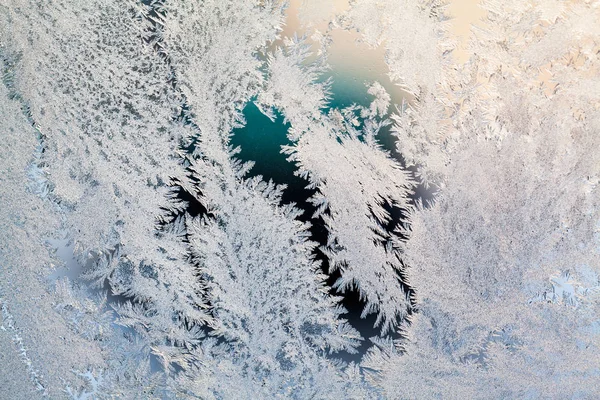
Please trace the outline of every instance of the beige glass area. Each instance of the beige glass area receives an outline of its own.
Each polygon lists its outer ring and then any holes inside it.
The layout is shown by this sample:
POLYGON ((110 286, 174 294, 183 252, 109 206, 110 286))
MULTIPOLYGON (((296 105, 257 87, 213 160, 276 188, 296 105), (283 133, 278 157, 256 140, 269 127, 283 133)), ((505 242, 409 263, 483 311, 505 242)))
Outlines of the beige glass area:
MULTIPOLYGON (((340 29, 333 23, 335 16, 341 14, 349 8, 349 0, 290 0, 286 13, 287 17, 285 26, 281 34, 282 37, 289 37, 306 35, 316 57, 320 51, 320 46, 318 42, 319 33, 329 32, 332 42, 328 50, 328 64, 339 74, 350 76, 354 79, 366 82, 378 81, 386 88, 392 97, 392 102, 398 104, 402 99, 411 100, 411 96, 402 90, 399 86, 392 83, 388 76, 388 68, 385 62, 385 46, 372 48, 360 40, 360 36, 358 32, 340 29)), ((454 36, 457 41, 457 48, 454 53, 455 60, 460 63, 464 63, 469 57, 467 46, 471 24, 478 24, 486 13, 478 6, 480 0, 452 0, 449 4, 447 9, 448 13, 452 18, 449 25, 449 33, 454 36)))

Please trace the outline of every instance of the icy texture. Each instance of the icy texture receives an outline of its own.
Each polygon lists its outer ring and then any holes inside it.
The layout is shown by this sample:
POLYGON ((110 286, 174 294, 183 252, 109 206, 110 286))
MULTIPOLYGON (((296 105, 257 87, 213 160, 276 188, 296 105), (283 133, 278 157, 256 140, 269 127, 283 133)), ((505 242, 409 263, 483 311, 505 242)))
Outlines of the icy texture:
MULTIPOLYGON (((440 193, 433 204, 413 214, 404 253, 409 282, 416 290, 418 309, 404 329, 408 340, 372 351, 365 363, 379 372, 375 378, 381 385, 386 397, 432 398, 597 398, 599 318, 599 220, 598 95, 579 88, 576 78, 597 82, 598 5, 575 4, 564 8, 545 7, 521 2, 487 2, 483 4, 488 12, 485 28, 477 32, 470 48, 474 55, 463 69, 467 74, 448 73, 448 81, 456 90, 443 96, 461 96, 453 106, 454 126, 443 143, 433 141, 425 148, 417 135, 410 154, 421 151, 427 158, 434 151, 445 154, 444 164, 423 164, 429 176, 439 176, 440 193), (546 64, 553 80, 543 81, 537 67, 546 64)), ((402 124, 404 115, 395 118, 402 124)))
POLYGON ((354 1, 342 12, 331 2, 304 1, 300 8, 300 21, 331 21, 328 30, 315 33, 320 59, 309 54, 309 38, 280 38, 287 4, 277 1, 3 0, 0 11, 0 397, 70 399, 150 398, 265 399, 597 398, 600 373, 600 195, 600 69, 600 4, 596 1, 481 1, 487 17, 471 31, 468 62, 459 65, 451 55, 454 44, 444 1, 354 1), (281 200, 286 187, 259 177, 247 177, 253 162, 241 162, 229 142, 235 128, 245 125, 242 111, 251 101, 273 120, 279 112, 288 124, 290 145, 281 149, 312 193, 313 216, 281 200), (334 108, 326 57, 335 29, 353 30, 369 47, 383 46, 390 78, 410 95, 397 105, 379 82, 365 82, 371 104, 334 108), (359 294, 363 317, 374 313, 379 337, 362 338, 341 303, 355 292, 359 294), (311 235, 311 223, 323 224, 328 239, 320 246, 311 235), (369 349, 358 362, 343 362, 367 341, 369 349), (423 203, 418 185, 433 186, 434 200, 423 203), (393 153, 383 148, 387 128, 395 139, 393 153), (329 273, 338 279, 328 286, 329 273))

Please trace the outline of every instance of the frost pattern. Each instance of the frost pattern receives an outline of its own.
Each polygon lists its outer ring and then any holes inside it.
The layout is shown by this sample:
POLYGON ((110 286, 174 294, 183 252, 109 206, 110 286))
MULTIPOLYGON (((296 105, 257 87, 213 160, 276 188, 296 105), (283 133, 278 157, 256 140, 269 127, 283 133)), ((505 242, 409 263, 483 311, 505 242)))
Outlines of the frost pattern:
POLYGON ((320 398, 598 398, 600 311, 599 223, 599 6, 597 1, 481 1, 486 16, 481 27, 473 27, 467 63, 458 65, 450 55, 454 46, 443 1, 357 1, 339 15, 330 2, 303 1, 301 20, 331 19, 328 31, 315 33, 320 58, 313 62, 304 38, 280 38, 286 4, 278 1, 76 0, 5 0, 0 6, 0 281, 2 377, 22 371, 30 380, 8 386, 12 398, 320 398), (253 164, 236 159, 240 151, 229 146, 232 130, 245 124, 242 111, 251 100, 271 119, 278 110, 290 125, 285 155, 316 194, 309 199, 328 232, 328 242, 319 247, 295 205, 281 202, 285 187, 247 174, 253 164), (390 78, 411 94, 398 105, 377 81, 364 88, 374 100, 367 106, 332 107, 326 57, 333 29, 355 30, 370 47, 384 46, 390 78), (344 318, 343 297, 355 289, 365 304, 362 317, 375 312, 380 332, 358 364, 340 361, 366 340, 344 318), (83 275, 60 277, 63 261, 51 244, 67 236, 83 275), (395 137, 399 160, 380 146, 381 133, 389 128, 395 137), (435 200, 421 205, 417 184, 435 185, 435 200), (327 272, 340 275, 333 287, 327 287, 327 272), (326 255, 331 271, 323 271, 318 252, 326 255))
MULTIPOLYGON (((409 157, 421 153, 428 158, 432 148, 444 155, 444 164, 424 163, 430 177, 437 175, 441 192, 431 206, 418 208, 412 216, 404 253, 410 284, 415 287, 418 312, 411 317, 411 323, 403 327, 407 340, 372 350, 364 364, 378 371, 375 378, 390 399, 402 392, 409 398, 581 398, 598 396, 596 381, 600 368, 596 354, 598 350, 598 177, 597 143, 598 123, 597 94, 576 90, 575 77, 585 78, 598 71, 597 58, 586 49, 598 48, 597 9, 579 2, 548 18, 549 9, 525 2, 485 2, 487 12, 486 29, 477 30, 471 48, 474 55, 463 68, 466 74, 452 79, 454 71, 447 75, 460 99, 452 108, 455 125, 443 141, 409 147, 409 157), (547 63, 552 80, 542 81, 535 67, 547 63), (572 23, 588 27, 567 32, 572 23), (425 388, 423 378, 433 383, 425 388)), ((409 122, 402 124, 403 131, 411 133, 409 122)), ((404 115, 395 118, 402 123, 404 115)))

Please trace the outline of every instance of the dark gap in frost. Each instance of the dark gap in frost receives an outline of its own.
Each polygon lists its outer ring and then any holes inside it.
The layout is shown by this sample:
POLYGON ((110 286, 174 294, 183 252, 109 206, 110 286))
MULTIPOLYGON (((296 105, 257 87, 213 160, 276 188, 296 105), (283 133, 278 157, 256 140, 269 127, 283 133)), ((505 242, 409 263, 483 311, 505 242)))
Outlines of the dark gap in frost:
MULTIPOLYGON (((243 112, 246 122, 246 126, 233 130, 230 140, 232 146, 241 148, 238 158, 242 161, 251 161, 256 162, 247 177, 262 176, 265 181, 271 179, 277 184, 286 184, 287 187, 282 196, 282 203, 293 203, 305 212, 298 219, 311 224, 310 232, 312 241, 317 242, 319 246, 326 246, 328 237, 328 231, 322 218, 311 218, 317 208, 307 200, 316 193, 316 189, 307 189, 308 181, 294 174, 296 167, 293 163, 287 160, 287 156, 281 152, 281 146, 293 144, 286 135, 290 125, 283 123, 283 117, 280 113, 276 113, 274 122, 267 117, 252 103, 248 103, 243 112)), ((331 295, 343 297, 341 303, 348 312, 342 315, 365 339, 358 348, 358 354, 339 353, 333 356, 348 362, 359 362, 368 349, 372 346, 369 338, 380 335, 380 327, 374 327, 376 319, 376 314, 369 314, 364 318, 360 318, 365 305, 357 290, 351 290, 341 294, 332 288, 334 284, 341 275, 339 269, 331 272, 328 259, 317 246, 314 256, 321 264, 321 268, 328 277, 326 281, 331 295)), ((392 207, 389 203, 386 207, 391 217, 390 222, 384 226, 388 231, 397 224, 404 214, 398 207, 392 207)), ((398 272, 398 282, 412 299, 412 289, 404 283, 408 280, 398 272)), ((394 339, 400 339, 399 335, 394 331, 389 334, 394 339)))

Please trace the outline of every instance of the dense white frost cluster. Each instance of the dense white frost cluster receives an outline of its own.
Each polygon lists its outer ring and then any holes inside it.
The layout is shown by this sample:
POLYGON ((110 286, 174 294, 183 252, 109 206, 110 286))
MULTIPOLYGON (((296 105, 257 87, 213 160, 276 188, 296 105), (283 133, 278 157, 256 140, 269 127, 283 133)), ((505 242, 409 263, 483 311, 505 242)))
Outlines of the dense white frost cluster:
POLYGON ((600 398, 600 2, 594 0, 480 1, 485 18, 470 30, 467 62, 457 61, 451 16, 445 0, 354 0, 342 11, 334 0, 304 0, 298 10, 301 28, 317 41, 319 58, 311 53, 311 38, 282 36, 288 2, 281 0, 0 0, 0 398, 5 399, 265 399, 600 398), (272 121, 283 115, 289 141, 281 150, 310 193, 305 210, 282 200, 287 185, 251 174, 253 164, 232 145, 232 134, 245 125, 244 108, 252 102, 272 121), (327 57, 335 31, 353 32, 362 46, 383 49, 388 77, 408 95, 398 103, 381 82, 365 82, 370 103, 336 107, 327 57), (344 306, 352 296, 360 299, 361 318, 372 317, 376 334, 372 338, 344 306), (329 22, 321 32, 310 21, 329 22))

